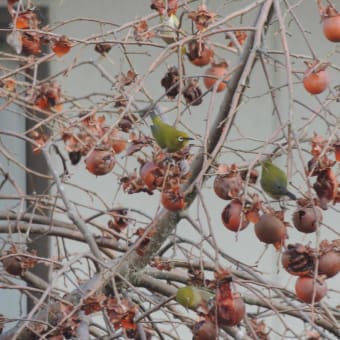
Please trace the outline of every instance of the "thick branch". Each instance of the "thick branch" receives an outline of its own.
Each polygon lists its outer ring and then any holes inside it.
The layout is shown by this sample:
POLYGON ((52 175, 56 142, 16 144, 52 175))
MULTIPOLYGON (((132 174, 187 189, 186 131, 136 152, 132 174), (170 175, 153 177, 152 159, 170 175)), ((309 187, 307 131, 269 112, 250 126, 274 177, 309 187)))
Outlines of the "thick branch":
MULTIPOLYGON (((264 28, 269 16, 272 5, 272 1, 268 1, 263 4, 255 24, 256 29, 256 33, 251 32, 243 49, 243 52, 238 63, 238 67, 229 84, 228 91, 221 105, 218 116, 212 126, 208 140, 207 150, 210 159, 205 161, 206 156, 202 153, 198 154, 191 168, 192 175, 189 181, 189 185, 184 188, 184 190, 190 189, 191 193, 185 197, 189 207, 196 197, 196 192, 193 186, 197 183, 204 181, 204 175, 209 169, 213 160, 217 155, 223 145, 236 114, 238 105, 239 105, 246 81, 251 74, 256 57, 256 51, 260 46, 261 38, 264 28)), ((155 217, 153 224, 156 230, 149 244, 146 248, 144 256, 139 256, 135 254, 133 258, 129 258, 130 267, 133 272, 143 268, 157 252, 165 241, 173 231, 181 219, 180 213, 163 210, 155 217)))
MULTIPOLYGON (((38 224, 24 224, 21 222, 16 221, 12 221, 10 225, 8 223, 2 224, 0 222, 0 233, 7 233, 9 232, 14 233, 25 232, 29 231, 36 234, 41 235, 51 236, 64 237, 68 239, 83 242, 87 242, 85 238, 82 233, 75 228, 70 228, 60 227, 59 225, 53 226, 38 224)), ((113 249, 122 252, 126 252, 127 248, 117 242, 111 237, 110 238, 106 237, 98 236, 99 237, 93 236, 96 242, 99 247, 113 249)))

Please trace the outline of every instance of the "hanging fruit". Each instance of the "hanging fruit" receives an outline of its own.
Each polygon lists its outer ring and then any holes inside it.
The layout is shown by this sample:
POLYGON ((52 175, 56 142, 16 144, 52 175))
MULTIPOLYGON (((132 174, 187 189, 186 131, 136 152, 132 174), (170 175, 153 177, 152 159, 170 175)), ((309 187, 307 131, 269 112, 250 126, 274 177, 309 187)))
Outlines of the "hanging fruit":
POLYGON ((144 163, 140 169, 140 177, 141 177, 143 181, 150 190, 154 190, 158 187, 162 187, 163 182, 164 178, 163 173, 161 169, 155 162, 151 161, 148 161, 144 163))
POLYGON ((281 261, 283 266, 286 271, 292 275, 305 276, 313 273, 315 265, 315 250, 312 248, 298 243, 296 244, 289 244, 284 252, 283 252, 281 261))
POLYGON ((174 66, 173 66, 168 69, 168 71, 161 80, 161 86, 165 88, 167 97, 171 99, 177 98, 176 97, 179 92, 180 85, 179 82, 180 78, 178 69, 174 66))
POLYGON ((316 60, 313 62, 305 62, 307 66, 303 80, 304 87, 309 93, 314 94, 319 94, 326 90, 329 85, 329 81, 330 81, 328 72, 326 68, 328 64, 323 64, 316 60))
POLYGON ((211 67, 206 70, 204 80, 205 88, 210 89, 214 86, 216 82, 219 82, 218 86, 217 84, 216 92, 220 92, 224 90, 227 86, 226 82, 229 78, 228 69, 228 64, 225 60, 221 62, 217 63, 212 63, 211 67))
POLYGON ((59 57, 61 57, 69 52, 71 48, 71 43, 67 37, 68 36, 63 35, 54 41, 51 47, 55 54, 59 57))
POLYGON ((337 275, 340 270, 340 239, 330 242, 324 239, 320 244, 320 252, 321 254, 319 260, 318 269, 318 273, 321 274, 326 275, 328 278, 337 275))
POLYGON ((221 215, 222 221, 225 227, 229 230, 235 232, 245 229, 248 226, 249 222, 246 216, 242 210, 242 204, 241 200, 237 199, 234 199, 225 207, 221 215))
POLYGON ((303 301, 307 303, 317 302, 321 300, 327 293, 327 286, 325 281, 320 278, 317 278, 305 276, 302 276, 297 279, 295 286, 296 296, 303 301))
POLYGON ((38 29, 39 23, 39 21, 37 15, 33 10, 29 9, 22 12, 21 12, 17 15, 13 15, 13 20, 15 20, 15 27, 18 29, 30 29, 35 30, 33 29, 38 29))
POLYGON ((216 294, 215 308, 217 315, 218 324, 222 326, 226 326, 230 327, 239 324, 244 317, 246 311, 244 302, 239 293, 232 291, 231 287, 231 283, 232 279, 230 275, 225 275, 226 271, 220 270, 215 272, 216 284, 217 285, 216 294))
POLYGON ((41 44, 40 37, 35 33, 34 32, 30 33, 25 32, 21 35, 22 45, 22 52, 29 55, 37 55, 41 53, 41 44))
POLYGON ((126 149, 128 143, 127 139, 120 130, 116 129, 112 129, 111 133, 110 134, 110 138, 112 143, 112 147, 116 155, 120 153, 126 149))
POLYGON ((180 189, 172 188, 165 191, 163 191, 161 197, 161 202, 163 206, 167 209, 171 211, 176 211, 184 209, 186 205, 183 194, 178 190, 180 189))
POLYGON ((243 190, 243 181, 235 163, 230 166, 221 163, 217 170, 217 175, 215 178, 213 186, 215 191, 216 195, 222 199, 227 200, 234 198, 239 196, 243 190))
POLYGON ((329 6, 325 8, 322 12, 323 28, 323 32, 325 36, 329 41, 334 42, 340 42, 340 14, 333 6, 329 5, 329 6))
POLYGON ((338 192, 338 184, 336 176, 332 168, 326 168, 318 173, 317 180, 313 185, 313 187, 317 194, 320 201, 320 207, 324 210, 328 210, 328 203, 333 201, 336 199, 338 192))
POLYGON ((315 232, 320 225, 323 219, 322 212, 320 208, 316 206, 312 207, 302 207, 296 210, 293 215, 293 223, 296 229, 304 233, 311 233, 315 232))
POLYGON ((214 55, 214 51, 208 46, 204 43, 200 41, 196 40, 191 40, 188 44, 188 51, 187 55, 190 62, 195 65, 201 67, 209 64, 212 62, 214 55))
POLYGON ((197 106, 201 104, 202 102, 202 92, 198 84, 198 79, 193 78, 189 78, 186 83, 186 85, 182 92, 182 93, 187 105, 197 106))
POLYGON ((106 174, 110 172, 113 168, 115 164, 115 160, 113 152, 108 150, 102 149, 98 147, 97 147, 87 156, 85 160, 86 168, 88 171, 97 176, 101 176, 106 174))
POLYGON ((216 340, 217 338, 217 329, 216 324, 212 322, 209 318, 204 318, 204 319, 195 323, 192 330, 193 334, 193 340, 216 340))
POLYGON ((259 222, 255 224, 255 233, 259 240, 264 243, 269 244, 273 244, 279 250, 284 243, 286 236, 286 228, 283 222, 278 218, 273 215, 269 214, 263 214, 260 218, 259 222))

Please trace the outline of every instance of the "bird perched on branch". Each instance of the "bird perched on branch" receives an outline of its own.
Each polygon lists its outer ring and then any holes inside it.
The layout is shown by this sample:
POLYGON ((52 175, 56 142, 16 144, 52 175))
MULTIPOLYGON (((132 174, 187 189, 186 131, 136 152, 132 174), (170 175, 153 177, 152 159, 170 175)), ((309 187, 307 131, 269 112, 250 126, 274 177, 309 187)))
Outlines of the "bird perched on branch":
POLYGON ((279 168, 273 164, 271 160, 267 160, 262 163, 262 174, 260 182, 262 189, 270 196, 275 199, 279 199, 284 196, 287 196, 293 200, 296 200, 296 196, 294 194, 287 190, 287 177, 285 173, 279 168))
POLYGON ((169 153, 177 152, 187 145, 189 141, 193 139, 185 132, 181 131, 170 125, 162 121, 162 119, 153 111, 151 111, 150 114, 153 124, 151 127, 151 131, 153 136, 160 148, 169 153))
POLYGON ((211 299, 215 296, 212 292, 205 288, 201 287, 201 288, 193 286, 185 286, 178 289, 176 294, 176 298, 177 302, 187 308, 195 309, 204 304, 208 304, 211 299))

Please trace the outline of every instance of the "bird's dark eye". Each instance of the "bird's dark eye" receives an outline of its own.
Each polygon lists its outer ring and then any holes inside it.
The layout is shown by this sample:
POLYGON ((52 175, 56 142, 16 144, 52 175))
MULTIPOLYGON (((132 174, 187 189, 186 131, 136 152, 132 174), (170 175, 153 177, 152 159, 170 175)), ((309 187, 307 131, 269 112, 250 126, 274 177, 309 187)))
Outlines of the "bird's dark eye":
POLYGON ((179 142, 183 142, 184 140, 185 139, 181 136, 179 136, 178 139, 179 142))

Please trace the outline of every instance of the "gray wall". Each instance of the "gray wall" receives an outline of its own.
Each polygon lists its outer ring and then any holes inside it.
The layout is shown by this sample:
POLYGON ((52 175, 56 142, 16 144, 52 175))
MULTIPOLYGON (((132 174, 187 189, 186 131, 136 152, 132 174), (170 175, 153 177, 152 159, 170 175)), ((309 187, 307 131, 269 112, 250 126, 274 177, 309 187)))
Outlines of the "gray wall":
MULTIPOLYGON (((259 62, 249 83, 249 87, 235 122, 242 133, 236 131, 228 137, 227 147, 252 149, 253 142, 238 140, 243 136, 253 139, 266 140, 279 124, 272 114, 272 104, 269 96, 257 97, 264 93, 261 85, 265 82, 259 62)), ((107 0, 95 1, 91 0, 49 1, 51 22, 64 21, 77 17, 92 18, 105 21, 111 21, 119 24, 133 19, 148 11, 150 0, 129 0, 123 1, 107 0)), ((220 214, 227 202, 220 200, 212 194, 212 180, 209 180, 202 190, 209 210, 211 222, 218 244, 226 251, 242 262, 255 266, 264 248, 256 238, 250 225, 246 231, 239 233, 237 240, 234 234, 225 229, 220 220, 220 214)), ((152 216, 159 207, 159 195, 148 196, 144 194, 128 195, 118 191, 117 179, 114 174, 96 178, 85 170, 81 161, 77 166, 70 166, 74 182, 97 192, 112 207, 121 206, 137 207, 152 216)), ((129 69, 116 47, 109 54, 109 60, 104 59, 94 52, 92 46, 79 45, 70 54, 51 63, 52 74, 64 69, 74 61, 95 61, 113 78, 119 70, 125 72, 129 69)), ((59 81, 65 93, 74 96, 84 96, 93 91, 112 93, 111 85, 99 75, 92 66, 85 66, 73 70, 59 81)), ((317 54, 320 59, 328 58, 334 51, 334 46, 326 41, 322 36, 320 24, 315 3, 310 1, 304 1, 298 10, 299 18, 310 31, 307 35, 317 47, 317 54)), ((278 268, 279 254, 269 246, 258 265, 258 269, 263 270, 273 282, 292 288, 296 280, 278 268)), ((82 39, 112 28, 103 25, 78 22, 59 28, 56 33, 66 34, 70 37, 82 39)), ((208 109, 210 96, 206 96, 204 105, 192 109, 192 116, 186 116, 184 120, 192 130, 204 132, 205 127, 203 119, 208 109)), ((163 90, 159 84, 159 80, 166 70, 168 64, 164 64, 146 80, 146 86, 154 99, 163 94, 163 90)), ((297 37, 298 33, 296 26, 292 24, 288 27, 289 31, 288 41, 292 52, 298 55, 310 55, 303 41, 297 37)), ((149 67, 158 49, 149 49, 150 56, 130 55, 136 66, 137 73, 143 74, 149 67)), ((67 190, 72 199, 101 208, 99 201, 84 195, 80 196, 78 190, 68 186, 67 190)), ((303 235, 293 229, 289 229, 289 242, 316 243, 315 235, 303 235)), ((315 108, 319 105, 313 97, 305 93, 301 84, 297 82, 294 86, 295 95, 315 108)), ((249 4, 253 1, 211 1, 207 3, 211 9, 230 5, 230 12, 241 3, 249 4)), ((310 114, 304 107, 294 105, 294 125, 296 129, 305 122, 299 119, 310 114)), ((277 85, 286 83, 285 71, 277 72, 271 71, 271 81, 277 85)), ((284 110, 288 109, 286 88, 283 88, 275 94, 279 99, 279 106, 284 110)), ((193 234, 190 226, 182 221, 177 229, 178 233, 190 238, 193 234)), ((225 162, 240 161, 227 148, 218 161, 225 162)), ((314 130, 320 132, 327 130, 323 124, 319 125, 315 123, 304 132, 310 137, 314 130)), ((205 219, 200 203, 194 203, 190 210, 192 216, 198 215, 205 219)), ((335 227, 335 212, 327 212, 324 217, 325 223, 335 227)), ((267 42, 271 49, 281 50, 279 36, 275 35, 273 40, 267 42)), ((335 235, 323 227, 321 231, 322 238, 332 239, 335 235)), ((304 71, 304 65, 299 58, 295 58, 293 68, 304 71)), ((187 71, 193 75, 198 71, 201 75, 204 71, 192 67, 186 63, 187 71)), ((219 101, 224 94, 218 94, 214 106, 214 113, 218 110, 219 101)), ((337 288, 338 279, 334 278, 328 281, 330 287, 337 288)), ((294 169, 302 167, 297 156, 294 161, 294 169)), ((298 173, 294 182, 302 186, 301 177, 298 173)), ((237 58, 227 53, 227 58, 233 63, 237 58)), ((86 209, 81 213, 85 215, 94 213, 86 209)), ((176 62, 176 58, 170 58, 169 65, 176 62)), ((88 102, 80 100, 80 105, 86 106, 88 102)), ((122 165, 126 160, 122 157, 118 158, 122 165)), ((270 152, 272 148, 268 147, 261 152, 270 152)), ((46 1, 39 1, 36 5, 42 4, 46 5, 46 1)), ((18 122, 7 122, 13 127, 18 122)), ((283 167, 287 159, 283 158, 281 163, 283 167)), ((55 159, 57 168, 60 164, 59 160, 55 159)), ((134 162, 128 161, 130 167, 134 166, 134 162)), ((257 155, 249 154, 249 160, 257 155)), ((287 220, 290 220, 291 211, 287 215, 287 220)), ((117 166, 115 172, 122 173, 117 166)), ((335 60, 335 54, 328 59, 335 60)), ((173 113, 169 120, 176 118, 173 113)), ((329 296, 325 302, 331 301, 329 296)), ((338 82, 332 79, 334 85, 338 82)), ((207 231, 207 225, 202 226, 207 231)), ((197 241, 201 240, 197 235, 197 241)))

